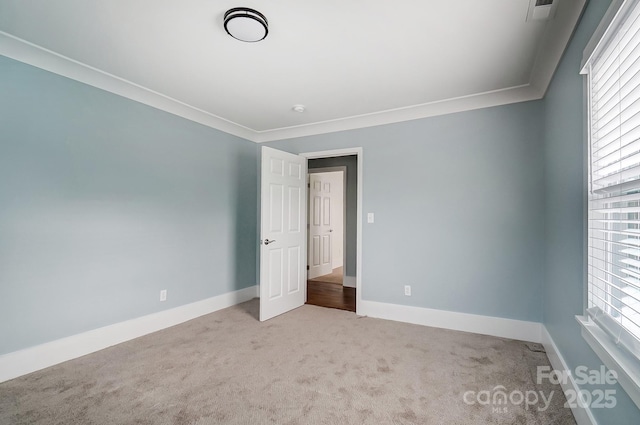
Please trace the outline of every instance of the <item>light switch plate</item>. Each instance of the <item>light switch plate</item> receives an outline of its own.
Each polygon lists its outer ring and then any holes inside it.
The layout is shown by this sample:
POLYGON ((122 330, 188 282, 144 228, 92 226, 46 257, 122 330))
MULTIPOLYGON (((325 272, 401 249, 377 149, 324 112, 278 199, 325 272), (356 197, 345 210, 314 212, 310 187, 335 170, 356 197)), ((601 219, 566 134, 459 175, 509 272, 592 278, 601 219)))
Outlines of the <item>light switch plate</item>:
POLYGON ((367 216, 367 223, 374 223, 374 213, 368 213, 367 216))

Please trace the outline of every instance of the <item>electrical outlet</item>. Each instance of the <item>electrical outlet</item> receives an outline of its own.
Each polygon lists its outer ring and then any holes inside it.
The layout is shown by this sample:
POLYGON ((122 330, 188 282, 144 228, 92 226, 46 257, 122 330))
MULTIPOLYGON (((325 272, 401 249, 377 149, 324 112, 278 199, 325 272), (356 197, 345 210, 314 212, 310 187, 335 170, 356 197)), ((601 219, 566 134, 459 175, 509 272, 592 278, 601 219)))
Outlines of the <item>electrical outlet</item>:
POLYGON ((409 285, 405 285, 404 288, 404 292, 405 296, 411 296, 411 286, 409 285))
POLYGON ((160 301, 166 301, 167 297, 167 290, 161 290, 160 293, 160 301))

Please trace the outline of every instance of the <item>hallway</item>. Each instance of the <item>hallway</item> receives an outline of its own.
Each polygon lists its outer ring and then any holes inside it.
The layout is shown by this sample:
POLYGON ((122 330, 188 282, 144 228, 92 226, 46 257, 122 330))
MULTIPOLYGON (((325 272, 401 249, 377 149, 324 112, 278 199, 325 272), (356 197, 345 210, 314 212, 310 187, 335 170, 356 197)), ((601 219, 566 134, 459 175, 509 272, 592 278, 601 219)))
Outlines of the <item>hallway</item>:
POLYGON ((340 309, 355 312, 356 308, 356 289, 342 286, 343 274, 343 267, 333 269, 331 274, 324 275, 307 281, 307 304, 315 305, 324 307, 340 309))

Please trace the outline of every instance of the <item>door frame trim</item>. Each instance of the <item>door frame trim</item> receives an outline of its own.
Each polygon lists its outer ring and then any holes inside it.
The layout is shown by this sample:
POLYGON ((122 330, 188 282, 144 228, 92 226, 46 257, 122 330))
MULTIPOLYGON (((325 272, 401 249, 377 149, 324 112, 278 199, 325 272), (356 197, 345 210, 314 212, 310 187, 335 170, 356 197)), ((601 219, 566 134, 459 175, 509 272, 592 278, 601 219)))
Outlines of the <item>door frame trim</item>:
POLYGON ((307 159, 314 159, 332 157, 356 155, 357 164, 357 218, 356 261, 356 314, 360 315, 361 310, 363 285, 362 278, 362 214, 363 192, 363 147, 354 147, 352 148, 339 149, 320 151, 299 153, 299 155, 307 159))

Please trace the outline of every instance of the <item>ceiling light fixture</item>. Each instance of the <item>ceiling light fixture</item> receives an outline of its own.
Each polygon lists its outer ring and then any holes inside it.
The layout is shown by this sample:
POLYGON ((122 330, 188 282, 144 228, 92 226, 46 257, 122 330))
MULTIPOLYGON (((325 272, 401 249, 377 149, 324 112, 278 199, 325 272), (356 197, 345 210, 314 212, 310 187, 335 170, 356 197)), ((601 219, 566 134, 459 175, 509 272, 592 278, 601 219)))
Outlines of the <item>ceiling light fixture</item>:
POLYGON ((268 33, 268 22, 265 16, 255 10, 243 7, 229 9, 224 16, 224 28, 229 35, 238 40, 246 42, 255 42, 265 39, 268 33))
POLYGON ((304 105, 303 105, 297 104, 299 105, 294 105, 292 108, 292 110, 299 113, 303 113, 305 110, 306 109, 304 105))

